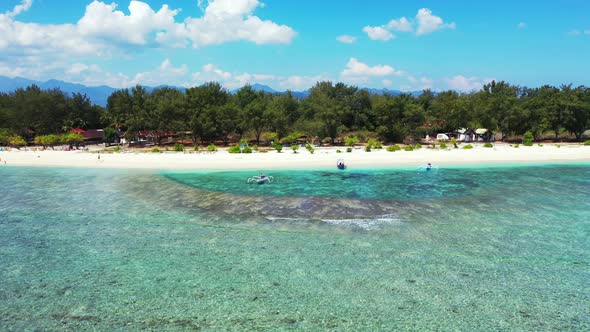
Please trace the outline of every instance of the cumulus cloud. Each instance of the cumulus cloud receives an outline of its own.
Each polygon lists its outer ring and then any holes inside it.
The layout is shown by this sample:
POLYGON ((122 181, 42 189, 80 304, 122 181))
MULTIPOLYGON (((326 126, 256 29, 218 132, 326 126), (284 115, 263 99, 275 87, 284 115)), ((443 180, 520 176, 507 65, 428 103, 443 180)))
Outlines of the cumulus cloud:
POLYGON ((232 73, 225 71, 213 64, 207 64, 202 67, 200 71, 192 74, 193 85, 199 85, 205 82, 214 81, 218 82, 227 88, 232 89, 241 87, 247 84, 263 83, 262 84, 276 83, 277 78, 275 75, 263 74, 239 73, 232 73))
POLYGON ((393 83, 391 80, 385 79, 381 81, 383 82, 382 83, 384 87, 390 87, 394 84, 393 83))
POLYGON ((382 27, 376 26, 378 27, 366 26, 362 29, 368 35, 370 39, 374 40, 378 40, 387 41, 396 37, 395 36, 389 31, 382 27))
POLYGON ((349 35, 342 35, 335 38, 339 41, 343 43, 347 43, 350 44, 355 42, 357 38, 349 35))
POLYGON ((223 80, 227 80, 231 78, 231 73, 223 71, 214 65, 212 64, 207 64, 203 66, 203 71, 208 74, 211 75, 215 75, 215 77, 223 80))
POLYGON ((415 76, 409 75, 404 78, 411 84, 409 84, 403 85, 403 86, 402 90, 407 91, 416 91, 421 90, 432 89, 434 88, 435 80, 431 79, 432 78, 424 77, 416 78, 415 76))
POLYGON ((88 4, 82 18, 75 24, 48 24, 28 23, 17 21, 15 17, 32 6, 32 0, 24 0, 11 11, 0 15, 0 51, 4 56, 11 55, 50 53, 63 53, 67 51, 68 56, 84 55, 103 56, 110 55, 117 46, 130 45, 161 47, 187 47, 190 43, 194 47, 200 47, 233 41, 244 40, 258 44, 281 43, 289 43, 297 34, 292 28, 262 19, 254 15, 254 10, 263 5, 257 0, 210 0, 203 16, 198 18, 188 17, 182 22, 175 21, 180 9, 172 9, 166 4, 156 11, 145 2, 132 0, 128 7, 129 15, 117 9, 117 4, 95 0, 88 4))
POLYGON ((442 18, 437 16, 433 15, 431 10, 427 8, 422 8, 417 12, 416 18, 418 26, 416 30, 416 35, 422 35, 431 33, 438 30, 445 29, 455 29, 457 25, 453 22, 449 24, 444 23, 442 18))
POLYGON ((458 75, 451 78, 445 80, 449 87, 452 89, 460 91, 469 91, 478 90, 482 88, 484 84, 490 83, 493 79, 480 79, 476 77, 467 77, 460 75, 458 75))
POLYGON ((86 7, 86 11, 83 17, 77 22, 77 30, 84 36, 90 36, 125 42, 138 45, 144 45, 148 43, 148 39, 153 31, 175 31, 175 17, 179 11, 170 9, 167 5, 163 5, 160 10, 156 12, 146 3, 139 1, 131 1, 128 7, 130 15, 126 15, 121 11, 116 10, 117 4, 114 3, 108 4, 95 0, 86 7))
POLYGON ((66 70, 66 73, 72 75, 78 75, 83 72, 88 70, 89 68, 89 66, 85 64, 81 63, 74 63, 70 68, 66 70))
POLYGON ((185 64, 175 67, 169 59, 165 59, 159 66, 149 70, 137 73, 133 77, 120 73, 112 73, 104 70, 96 64, 88 65, 80 63, 73 65, 69 72, 70 76, 68 78, 76 82, 91 86, 100 85, 107 85, 116 88, 125 88, 140 84, 146 86, 156 86, 164 84, 180 86, 187 86, 186 79, 188 72, 188 66, 185 64))
POLYGON ((409 32, 413 31, 413 27, 411 22, 406 19, 405 17, 401 17, 401 18, 397 20, 393 19, 385 26, 389 29, 396 31, 405 32, 409 32))
POLYGON ((207 64, 202 67, 200 71, 192 74, 192 85, 199 85, 209 81, 217 81, 225 87, 229 89, 234 89, 242 87, 247 84, 253 84, 257 83, 264 84, 274 87, 281 90, 289 90, 296 91, 307 90, 318 81, 331 80, 323 75, 306 76, 296 75, 284 77, 270 74, 250 73, 244 72, 236 73, 232 73, 225 71, 213 64, 207 64))
POLYGON ((58 70, 65 74, 55 76, 55 78, 62 79, 71 82, 92 86, 105 85, 116 88, 127 88, 138 84, 146 86, 156 86, 164 84, 179 86, 190 86, 187 79, 188 73, 188 66, 184 64, 180 66, 174 66, 169 59, 165 59, 160 65, 152 69, 140 72, 131 76, 118 72, 112 72, 105 70, 96 64, 75 63, 71 65, 57 64, 53 71, 58 70))
POLYGON ((355 58, 351 58, 347 64, 345 69, 341 73, 342 78, 350 79, 354 79, 362 81, 369 77, 378 76, 401 75, 402 71, 397 71, 392 67, 388 65, 382 65, 370 66, 366 64, 359 61, 355 58))
POLYGON ((179 67, 174 66, 169 59, 165 59, 160 66, 153 70, 139 73, 133 78, 131 85, 141 84, 142 85, 155 86, 163 84, 163 83, 177 85, 182 85, 185 76, 188 72, 188 67, 185 63, 179 67))
POLYGON ((405 17, 390 20, 387 24, 379 26, 367 26, 362 29, 372 40, 381 40, 386 41, 396 37, 391 31, 402 32, 415 32, 417 36, 429 34, 438 30, 445 29, 455 29, 456 25, 454 22, 450 23, 444 23, 443 18, 433 15, 431 10, 427 8, 421 8, 418 12, 414 20, 411 21, 405 17))
MULTIPOLYGON (((35 5, 32 0, 23 0, 10 10, 0 14, 0 73, 9 76, 21 76, 42 80, 52 78, 68 79, 85 84, 105 84, 116 87, 125 86, 141 81, 160 84, 166 79, 173 80, 167 84, 178 84, 178 79, 164 75, 159 82, 152 70, 130 77, 117 73, 109 73, 86 64, 90 61, 103 61, 114 58, 132 58, 133 48, 169 48, 200 47, 242 40, 258 44, 289 43, 297 33, 292 28, 256 17, 254 11, 264 5, 257 0, 218 0, 200 1, 203 10, 198 18, 189 17, 182 21, 177 18, 181 10, 172 8, 167 5, 152 8, 146 1, 131 0, 126 10, 120 9, 116 3, 96 0, 90 1, 78 22, 62 24, 46 24, 19 21, 18 16, 35 5), (90 77, 89 73, 94 70, 95 77, 90 77)), ((162 65, 174 75, 182 74, 185 68, 172 66, 169 60, 162 65)), ((190 80, 190 75, 185 75, 186 82, 190 80)), ((161 67, 159 73, 164 74, 161 67)))
POLYGON ((280 25, 268 20, 262 20, 258 17, 253 15, 254 10, 262 4, 257 0, 210 0, 208 7, 205 10, 204 16, 199 18, 187 18, 184 22, 188 39, 190 39, 194 47, 218 44, 230 41, 243 40, 251 41, 257 44, 280 43, 290 43, 292 39, 296 36, 296 32, 292 28, 285 25, 280 25))
POLYGON ((321 75, 313 76, 301 76, 295 75, 280 80, 279 85, 282 89, 288 89, 293 91, 297 91, 306 90, 314 86, 317 82, 329 80, 327 77, 321 75))
POLYGON ((270 84, 274 86, 276 78, 274 75, 260 74, 240 73, 242 74, 235 75, 231 81, 224 82, 228 88, 233 89, 242 87, 247 84, 251 84, 250 85, 258 83, 263 84, 270 84))
POLYGON ((102 54, 102 50, 106 48, 104 44, 99 41, 94 41, 83 37, 78 31, 75 25, 69 24, 62 24, 56 25, 48 24, 26 23, 15 20, 14 16, 30 8, 32 2, 23 1, 22 5, 17 5, 13 10, 5 14, 0 14, 0 59, 15 58, 20 58, 24 55, 30 55, 47 54, 53 56, 64 56, 64 51, 67 50, 68 56, 74 56, 88 54, 93 54, 97 55, 102 54))

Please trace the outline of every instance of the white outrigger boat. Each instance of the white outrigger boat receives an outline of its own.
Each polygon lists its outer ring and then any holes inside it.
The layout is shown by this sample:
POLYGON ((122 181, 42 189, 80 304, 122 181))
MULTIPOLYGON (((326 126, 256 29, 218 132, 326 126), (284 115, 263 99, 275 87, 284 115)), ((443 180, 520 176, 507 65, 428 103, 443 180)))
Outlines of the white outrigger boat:
POLYGON ((267 176, 262 173, 261 173, 257 176, 255 176, 248 178, 247 183, 250 184, 255 183, 259 184, 272 183, 274 180, 275 179, 271 176, 267 176))

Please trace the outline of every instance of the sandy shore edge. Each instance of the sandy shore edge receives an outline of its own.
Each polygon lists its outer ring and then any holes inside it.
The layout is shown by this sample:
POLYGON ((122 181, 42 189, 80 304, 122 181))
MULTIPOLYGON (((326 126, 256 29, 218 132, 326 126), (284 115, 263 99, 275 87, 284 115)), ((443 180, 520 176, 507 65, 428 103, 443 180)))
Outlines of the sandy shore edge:
POLYGON ((223 150, 215 152, 177 152, 151 153, 132 151, 117 153, 101 153, 81 151, 55 151, 51 150, 39 151, 28 150, 23 152, 17 150, 0 152, 0 166, 74 167, 97 168, 179 170, 213 171, 230 170, 291 169, 334 168, 338 159, 343 159, 350 168, 368 168, 411 167, 423 165, 429 162, 440 167, 448 166, 477 165, 557 163, 583 163, 590 162, 590 147, 577 144, 559 145, 549 145, 515 148, 509 145, 498 144, 491 148, 486 148, 479 144, 475 144, 473 149, 458 149, 436 150, 424 148, 418 150, 389 152, 384 149, 367 152, 359 148, 350 153, 337 153, 337 149, 345 151, 345 148, 324 147, 316 149, 314 155, 303 149, 295 154, 291 151, 244 154, 230 154, 223 150))

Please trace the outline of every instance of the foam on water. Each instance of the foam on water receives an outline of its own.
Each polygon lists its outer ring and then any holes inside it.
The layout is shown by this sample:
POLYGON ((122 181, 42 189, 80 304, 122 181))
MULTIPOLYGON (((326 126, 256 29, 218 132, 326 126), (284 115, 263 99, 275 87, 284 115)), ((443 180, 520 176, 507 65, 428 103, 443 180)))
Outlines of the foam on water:
POLYGON ((382 226, 400 223, 401 219, 389 216, 384 216, 379 218, 363 219, 320 219, 324 222, 331 224, 350 227, 357 228, 365 230, 377 229, 382 226))
POLYGON ((329 219, 325 218, 317 219, 302 218, 280 217, 267 216, 266 219, 272 221, 280 221, 294 223, 315 222, 319 221, 328 224, 356 229, 369 230, 374 230, 385 225, 389 225, 399 223, 403 220, 392 215, 387 215, 385 216, 370 218, 356 218, 348 219, 344 218, 338 219, 329 219))

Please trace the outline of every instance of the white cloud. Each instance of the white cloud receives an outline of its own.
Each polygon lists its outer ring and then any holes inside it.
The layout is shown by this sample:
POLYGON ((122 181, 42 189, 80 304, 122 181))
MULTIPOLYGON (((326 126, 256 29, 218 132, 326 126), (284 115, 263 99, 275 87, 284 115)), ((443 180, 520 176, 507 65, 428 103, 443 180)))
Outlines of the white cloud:
POLYGON ((138 84, 146 86, 172 85, 179 86, 187 86, 186 79, 188 72, 188 68, 186 63, 176 68, 169 59, 165 59, 159 66, 151 70, 140 72, 131 77, 122 73, 112 73, 104 70, 99 66, 95 64, 88 65, 81 63, 77 63, 64 70, 67 74, 62 78, 68 81, 91 86, 107 85, 116 88, 127 88, 138 84))
POLYGON ((26 69, 22 67, 16 67, 13 65, 0 63, 0 75, 3 76, 12 77, 21 76, 26 73, 26 69))
POLYGON ((435 31, 447 28, 450 29, 455 29, 457 25, 453 22, 449 24, 444 23, 441 17, 433 15, 431 10, 427 8, 423 8, 418 11, 416 17, 418 25, 416 32, 417 35, 422 35, 431 33, 435 31))
POLYGON ((355 42, 356 41, 356 37, 348 35, 342 35, 336 38, 336 39, 341 42, 350 44, 355 42))
POLYGON ((34 0, 22 0, 20 4, 15 6, 12 11, 5 12, 7 16, 12 17, 16 16, 22 12, 29 10, 32 5, 33 1, 34 0))
POLYGON ((406 91, 417 91, 429 89, 434 89, 437 82, 433 79, 424 76, 417 78, 411 75, 409 75, 404 78, 409 82, 409 84, 405 84, 400 87, 401 90, 406 91))
POLYGON ((296 36, 296 32, 291 28, 285 25, 280 25, 268 20, 262 20, 258 17, 253 15, 254 10, 262 4, 257 0, 210 0, 209 5, 205 10, 204 16, 199 18, 187 18, 185 22, 186 34, 188 39, 192 41, 194 47, 199 47, 209 45, 221 44, 230 41, 244 40, 251 41, 257 44, 280 43, 290 43, 292 39, 296 36))
POLYGON ((341 76, 349 79, 354 78, 361 79, 366 77, 375 76, 385 76, 401 74, 401 72, 397 71, 392 67, 388 65, 377 65, 372 67, 364 63, 360 62, 355 58, 350 58, 349 62, 347 63, 346 68, 341 72, 341 76))
POLYGON ((396 31, 405 32, 409 32, 413 31, 413 28, 412 23, 408 21, 405 17, 401 17, 400 19, 396 20, 394 19, 389 22, 386 26, 388 29, 396 31))
POLYGON ((224 80, 228 80, 232 77, 231 73, 223 71, 212 64, 205 64, 207 65, 203 66, 203 70, 205 73, 212 74, 216 75, 217 78, 224 80))
POLYGON ((432 79, 424 77, 422 77, 421 79, 420 77, 420 82, 424 84, 432 84, 434 81, 432 79))
POLYGON ((276 82, 277 78, 275 75, 261 74, 241 73, 233 74, 223 70, 213 64, 207 64, 202 67, 202 71, 193 73, 192 78, 194 85, 199 85, 205 82, 214 81, 218 82, 227 88, 232 89, 241 87, 247 84, 256 84, 254 83, 268 84, 276 82))
POLYGON ((274 75, 256 74, 244 73, 240 73, 242 74, 235 75, 231 81, 226 81, 224 85, 231 89, 242 87, 247 84, 254 84, 258 83, 263 84, 269 84, 276 79, 274 75))
POLYGON ((78 75, 82 72, 87 70, 90 68, 86 65, 81 63, 75 63, 68 69, 67 69, 66 73, 69 74, 74 75, 78 75))
POLYGON ((75 63, 67 68, 60 68, 61 71, 66 73, 65 76, 58 76, 56 78, 65 80, 71 82, 83 84, 89 86, 94 86, 105 85, 116 88, 127 88, 138 84, 146 86, 172 85, 179 86, 188 86, 187 80, 188 68, 186 63, 176 68, 169 59, 165 59, 158 67, 146 71, 140 72, 131 77, 120 72, 114 73, 106 71, 96 64, 75 63))
POLYGON ((108 4, 95 0, 86 7, 86 11, 83 17, 77 22, 77 29, 81 35, 95 37, 139 45, 144 45, 148 43, 153 32, 167 31, 163 34, 165 34, 169 31, 176 32, 176 28, 175 17, 179 11, 170 9, 168 5, 164 5, 156 12, 151 8, 149 4, 139 1, 132 0, 128 7, 130 15, 126 15, 121 11, 116 10, 117 4, 114 3, 108 4))
POLYGON ((319 81, 330 80, 328 77, 322 75, 308 76, 293 75, 288 77, 278 76, 270 74, 264 74, 241 72, 243 73, 231 73, 223 70, 212 64, 208 64, 203 67, 201 71, 197 72, 192 75, 193 82, 192 85, 199 85, 205 82, 212 81, 217 81, 225 87, 229 89, 234 89, 242 87, 247 84, 254 84, 256 83, 265 84, 277 89, 297 91, 306 90, 319 81))
POLYGON ((175 85, 182 85, 186 74, 188 73, 188 68, 186 64, 179 67, 174 67, 170 61, 167 59, 162 62, 160 66, 153 70, 139 73, 131 80, 131 85, 135 85, 139 84, 149 86, 156 86, 164 84, 175 85))
MULTIPOLYGON (((83 37, 77 30, 75 25, 70 24, 52 25, 46 25, 34 23, 25 23, 14 20, 12 16, 5 14, 0 14, 0 59, 13 58, 19 58, 25 55, 32 55, 47 54, 53 57, 57 56, 68 57, 90 54, 97 55, 103 54, 102 49, 107 48, 103 43, 83 37)), ((10 13, 19 12, 25 9, 15 9, 10 13)))
POLYGON ((520 22, 517 26, 518 29, 522 29, 526 27, 526 23, 524 22, 520 22))
POLYGON ((469 91, 478 90, 482 88, 484 84, 487 84, 494 79, 480 79, 476 77, 467 77, 460 75, 458 75, 451 78, 445 80, 449 87, 452 89, 460 91, 469 91))
POLYGON ((433 15, 431 10, 427 8, 421 8, 417 13, 415 22, 409 20, 405 17, 390 20, 386 25, 378 26, 367 26, 363 28, 363 31, 367 33, 370 39, 375 40, 381 40, 386 41, 396 37, 391 31, 404 32, 415 32, 418 36, 432 33, 432 32, 443 29, 455 29, 456 25, 454 22, 450 23, 444 23, 443 19, 437 16, 433 15))
POLYGON ((421 83, 418 90, 422 90, 433 89, 434 80, 433 80, 429 78, 424 77, 420 78, 420 83, 421 83))
POLYGON ((157 12, 144 2, 132 0, 128 7, 129 15, 117 9, 117 4, 95 0, 88 4, 82 17, 76 24, 49 24, 27 23, 15 20, 15 16, 30 8, 33 1, 25 0, 19 5, 15 6, 13 10, 0 15, 0 59, 29 54, 50 54, 54 56, 76 57, 91 56, 105 57, 117 52, 122 45, 158 47, 187 47, 191 42, 194 47, 199 47, 241 40, 251 41, 257 44, 288 43, 295 37, 296 33, 292 28, 266 20, 262 20, 254 15, 254 10, 263 5, 257 0, 210 0, 203 16, 199 18, 187 17, 184 22, 177 22, 176 17, 181 9, 170 9, 168 5, 163 5, 157 12))
MULTIPOLYGON (((188 17, 185 21, 177 21, 178 9, 172 9, 167 5, 152 9, 145 1, 130 1, 127 12, 118 9, 117 4, 96 0, 89 3, 80 19, 72 24, 44 24, 18 21, 17 16, 34 6, 32 0, 23 0, 11 10, 0 14, 0 71, 7 76, 20 76, 41 80, 53 78, 68 79, 85 84, 104 84, 119 87, 138 82, 178 84, 177 76, 185 71, 184 67, 173 67, 169 61, 162 64, 174 76, 167 76, 161 67, 159 73, 163 75, 160 81, 152 70, 129 77, 120 73, 109 73, 88 65, 89 61, 102 61, 114 58, 133 59, 134 49, 148 47, 174 48, 191 46, 198 47, 240 40, 261 44, 290 42, 296 33, 292 28, 259 18, 254 15, 254 10, 264 5, 257 0, 218 0, 202 1, 200 5, 207 5, 201 18, 188 17), (89 75, 94 70, 95 78, 89 75), (167 78, 173 82, 164 82, 167 78)), ((190 75, 185 75, 185 82, 190 81, 190 75)))
POLYGON ((387 41, 396 37, 394 35, 383 27, 377 27, 367 26, 363 28, 363 30, 368 35, 370 39, 374 40, 378 40, 387 41))
POLYGON ((314 86, 317 82, 329 80, 329 79, 325 77, 320 75, 314 76, 300 76, 294 75, 281 80, 278 85, 283 89, 288 89, 294 91, 299 91, 306 90, 314 86))
POLYGON ((209 0, 209 6, 205 9, 206 14, 218 17, 230 17, 241 16, 246 13, 250 13, 261 4, 256 0, 209 0))
MULTIPOLYGON (((271 74, 265 74, 241 72, 233 73, 226 71, 211 63, 203 65, 200 71, 191 74, 187 65, 175 65, 168 59, 163 60, 160 65, 152 69, 140 72, 134 75, 106 71, 96 64, 59 62, 53 63, 39 70, 32 69, 0 61, 0 75, 11 76, 24 76, 29 78, 43 80, 47 79, 48 73, 54 75, 49 77, 90 86, 106 85, 116 88, 126 88, 139 84, 149 86, 155 86, 163 84, 188 87, 195 86, 211 81, 216 81, 229 89, 239 88, 247 84, 259 83, 268 85, 281 91, 287 90, 300 91, 308 89, 320 81, 342 81, 349 84, 366 84, 370 86, 377 86, 380 82, 383 87, 392 87, 397 79, 392 81, 391 76, 399 76, 401 81, 407 80, 408 84, 400 84, 400 89, 406 91, 413 91, 443 87, 460 91, 468 91, 480 89, 483 85, 493 80, 459 75, 441 80, 436 80, 423 76, 419 78, 406 74, 387 65, 370 66, 359 61, 355 58, 351 58, 338 79, 327 75, 294 75, 285 77, 271 74)), ((30 62, 37 61, 33 57, 30 62)))

